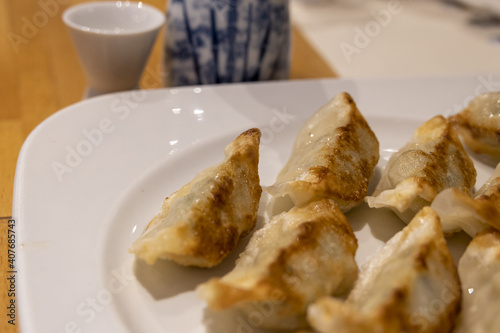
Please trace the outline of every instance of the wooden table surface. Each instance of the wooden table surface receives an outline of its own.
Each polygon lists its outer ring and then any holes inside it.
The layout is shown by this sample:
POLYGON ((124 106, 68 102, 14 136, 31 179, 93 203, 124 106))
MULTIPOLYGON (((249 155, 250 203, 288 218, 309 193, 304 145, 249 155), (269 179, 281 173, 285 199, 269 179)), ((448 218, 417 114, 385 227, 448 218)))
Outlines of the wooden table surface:
MULTIPOLYGON (((12 212, 12 198, 16 161, 23 142, 31 131, 46 118, 57 111, 82 99, 85 87, 85 79, 68 33, 61 19, 61 15, 65 8, 84 1, 74 0, 0 0, 0 69, 0 184, 0 260, 0 332, 8 333, 20 331, 18 314, 16 309, 15 325, 10 325, 7 306, 16 299, 9 296, 10 285, 8 278, 10 274, 8 245, 9 233, 9 222, 12 212)), ((334 73, 311 47, 296 28, 293 28, 292 61, 291 79, 335 77, 334 73)), ((141 88, 145 89, 158 88, 164 86, 160 69, 161 53, 161 35, 154 48, 141 81, 141 88)), ((166 0, 146 0, 142 2, 153 5, 161 10, 165 10, 166 0)))

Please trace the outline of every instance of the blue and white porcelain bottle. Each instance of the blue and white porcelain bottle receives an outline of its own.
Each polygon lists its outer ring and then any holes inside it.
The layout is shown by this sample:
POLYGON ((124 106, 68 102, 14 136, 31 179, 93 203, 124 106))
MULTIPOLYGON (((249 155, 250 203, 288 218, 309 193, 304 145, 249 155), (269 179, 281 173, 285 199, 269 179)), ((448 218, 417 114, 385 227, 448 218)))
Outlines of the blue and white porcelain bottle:
POLYGON ((165 68, 167 75, 167 85, 174 86, 209 84, 266 80, 287 79, 289 75, 290 61, 290 21, 288 0, 170 0, 168 6, 165 39, 165 68))

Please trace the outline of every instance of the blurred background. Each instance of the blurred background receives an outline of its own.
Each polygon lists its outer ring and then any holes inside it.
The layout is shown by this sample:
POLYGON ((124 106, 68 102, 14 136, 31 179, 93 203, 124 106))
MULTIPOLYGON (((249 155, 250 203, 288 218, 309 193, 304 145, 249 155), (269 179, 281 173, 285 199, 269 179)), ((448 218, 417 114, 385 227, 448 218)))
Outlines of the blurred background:
MULTIPOLYGON (((364 78, 472 75, 498 73, 500 69, 500 0, 290 0, 292 29, 291 68, 290 79, 341 78, 364 78)), ((86 1, 73 0, 0 0, 0 98, 0 235, 4 237, 11 212, 13 184, 17 157, 24 141, 30 132, 47 117, 65 107, 81 100, 86 86, 84 75, 68 32, 61 19, 62 12, 69 6, 86 1)), ((162 45, 165 32, 161 31, 140 81, 142 89, 163 88, 167 74, 162 67, 162 45)), ((7 324, 4 305, 0 308, 0 332, 18 332, 18 327, 7 324)), ((143 2, 165 11, 167 0, 145 0, 143 2)), ((0 280, 5 281, 6 257, 0 254, 0 280)), ((0 283, 0 305, 8 303, 6 286, 0 283)), ((6 240, 0 237, 0 253, 6 253, 6 240)), ((500 87, 496 82, 489 82, 496 90, 500 87)))
POLYGON ((395 0, 391 1, 371 0, 292 0, 292 20, 306 38, 326 62, 339 76, 352 78, 371 77, 396 77, 458 75, 496 72, 500 72, 500 0, 395 0))

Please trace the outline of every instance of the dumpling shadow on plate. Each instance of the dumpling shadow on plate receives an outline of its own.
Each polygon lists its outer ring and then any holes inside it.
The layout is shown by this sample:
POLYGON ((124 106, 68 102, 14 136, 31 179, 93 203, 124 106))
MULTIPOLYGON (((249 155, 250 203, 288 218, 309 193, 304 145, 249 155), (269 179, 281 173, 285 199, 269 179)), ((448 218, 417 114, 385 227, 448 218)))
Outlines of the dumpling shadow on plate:
MULTIPOLYGON (((157 260, 153 265, 149 265, 142 260, 135 258, 133 265, 133 271, 138 281, 149 293, 155 300, 160 300, 170 298, 185 292, 194 291, 199 284, 204 282, 213 277, 221 277, 226 274, 234 268, 234 264, 240 253, 245 249, 252 233, 242 238, 237 248, 222 261, 218 266, 211 268, 203 268, 183 266, 169 260, 157 260)), ((257 225, 254 231, 263 224, 264 217, 258 214, 257 221, 257 225)))
MULTIPOLYGON (((369 208, 365 202, 363 202, 346 213, 345 214, 349 221, 354 232, 362 230, 370 221, 370 229, 372 224, 374 224, 383 219, 387 212, 380 214, 369 208)), ((376 166, 373 171, 373 173, 368 186, 367 195, 371 195, 373 192, 381 177, 382 173, 382 169, 380 166, 376 166)), ((384 236, 382 240, 386 240, 384 236)))
POLYGON ((450 252, 454 262, 457 266, 459 260, 462 256, 467 246, 472 239, 470 236, 463 231, 461 231, 454 234, 450 237, 446 237, 447 246, 450 252))
POLYGON ((354 232, 362 230, 367 224, 373 237, 384 242, 386 242, 399 231, 403 229, 405 225, 401 219, 399 219, 395 213, 388 209, 370 209, 366 203, 363 203, 346 214, 348 219, 354 232))
POLYGON ((482 153, 477 153, 473 151, 473 150, 466 146, 464 148, 470 157, 490 167, 495 168, 500 161, 498 158, 493 157, 493 156, 482 153))
MULTIPOLYGON (((152 266, 139 259, 135 259, 133 267, 134 274, 139 282, 149 293, 155 300, 159 300, 169 298, 193 289, 200 283, 209 278, 214 272, 198 268, 180 266, 174 262, 166 260, 157 260, 152 266)), ((225 263, 220 264, 224 265, 225 263)))
POLYGON ((372 194, 374 191, 382 176, 383 167, 377 166, 373 169, 373 171, 369 184, 367 192, 367 195, 372 195, 372 194))
MULTIPOLYGON (((211 310, 207 307, 204 311, 203 316, 203 323, 206 329, 206 333, 233 333, 237 332, 268 333, 273 333, 277 331, 273 330, 267 330, 260 327, 265 316, 269 316, 272 309, 268 308, 262 308, 256 307, 254 312, 246 314, 234 308, 221 311, 215 311, 211 310)), ((297 331, 280 330, 279 333, 291 333, 297 331)))

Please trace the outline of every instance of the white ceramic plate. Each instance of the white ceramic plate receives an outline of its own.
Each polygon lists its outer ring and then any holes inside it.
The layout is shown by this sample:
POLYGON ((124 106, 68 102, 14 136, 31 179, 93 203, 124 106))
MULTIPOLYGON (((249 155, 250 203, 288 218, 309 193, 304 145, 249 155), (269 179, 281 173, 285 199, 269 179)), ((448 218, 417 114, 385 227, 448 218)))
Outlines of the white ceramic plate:
MULTIPOLYGON (((22 333, 39 332, 258 332, 259 316, 267 314, 258 308, 252 318, 209 312, 193 292, 195 286, 213 276, 220 276, 231 269, 244 244, 218 267, 210 270, 180 267, 170 262, 161 262, 152 267, 136 262, 127 250, 149 221, 159 210, 163 199, 193 178, 196 173, 222 160, 224 146, 246 129, 256 126, 263 131, 260 164, 261 184, 269 186, 288 157, 297 131, 308 117, 337 93, 345 90, 351 94, 381 142, 381 155, 377 176, 390 154, 405 143, 419 124, 437 114, 449 115, 462 107, 476 94, 498 86, 499 76, 479 75, 475 77, 380 80, 323 80, 194 87, 113 94, 84 101, 57 112, 35 129, 26 141, 19 156, 15 182, 13 214, 18 226, 18 293, 22 333)), ((364 204, 347 214, 359 240, 358 262, 361 264, 404 225, 393 214, 383 210, 370 210, 364 204)), ((462 234, 449 241, 456 260, 469 239, 462 234)), ((487 178, 494 168, 476 159, 479 185, 487 178)), ((265 207, 261 207, 259 222, 264 221, 265 207)))

